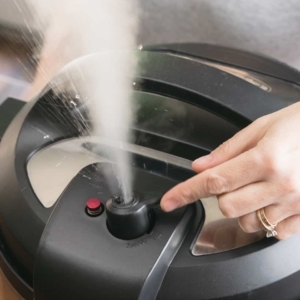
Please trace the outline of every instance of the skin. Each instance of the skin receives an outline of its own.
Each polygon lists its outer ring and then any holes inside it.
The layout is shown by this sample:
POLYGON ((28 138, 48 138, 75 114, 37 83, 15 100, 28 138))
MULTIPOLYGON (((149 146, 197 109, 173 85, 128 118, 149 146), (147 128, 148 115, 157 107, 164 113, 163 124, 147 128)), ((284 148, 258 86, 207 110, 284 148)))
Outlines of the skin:
POLYGON ((282 110, 260 118, 234 136, 208 155, 193 162, 192 167, 198 174, 192 178, 178 185, 166 193, 161 201, 161 206, 164 211, 168 212, 191 203, 199 199, 214 195, 218 197, 220 210, 227 218, 238 218, 240 226, 245 232, 261 232, 262 226, 257 216, 256 211, 261 208, 265 208, 265 213, 270 223, 278 223, 276 230, 278 234, 276 238, 285 239, 300 231, 300 103, 296 103, 282 110))

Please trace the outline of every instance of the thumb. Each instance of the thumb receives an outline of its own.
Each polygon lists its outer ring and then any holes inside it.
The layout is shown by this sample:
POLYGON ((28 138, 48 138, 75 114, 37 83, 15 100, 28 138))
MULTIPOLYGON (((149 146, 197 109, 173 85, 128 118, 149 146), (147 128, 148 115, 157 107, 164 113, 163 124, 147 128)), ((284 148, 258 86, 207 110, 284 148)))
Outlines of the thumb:
POLYGON ((254 122, 250 125, 233 136, 233 137, 226 141, 213 151, 209 155, 203 156, 196 160, 192 163, 192 167, 194 171, 199 173, 207 169, 212 168, 225 162, 256 146, 259 141, 264 135, 269 124, 269 118, 263 117, 254 122))

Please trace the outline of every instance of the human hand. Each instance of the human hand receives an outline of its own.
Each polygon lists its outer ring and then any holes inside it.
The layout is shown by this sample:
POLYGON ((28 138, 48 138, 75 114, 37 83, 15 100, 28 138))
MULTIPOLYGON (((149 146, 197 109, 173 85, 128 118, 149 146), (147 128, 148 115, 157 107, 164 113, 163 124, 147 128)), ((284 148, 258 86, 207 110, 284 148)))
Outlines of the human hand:
POLYGON ((296 103, 280 111, 263 117, 257 120, 220 146, 209 155, 201 158, 193 162, 192 167, 198 174, 192 178, 178 185, 166 193, 160 202, 163 210, 170 211, 200 199, 214 195, 218 195, 220 211, 228 218, 239 218, 239 223, 242 229, 247 232, 257 232, 263 228, 257 216, 256 211, 261 208, 265 208, 265 213, 271 223, 278 223, 276 230, 278 239, 286 239, 300 230, 300 103, 296 103))

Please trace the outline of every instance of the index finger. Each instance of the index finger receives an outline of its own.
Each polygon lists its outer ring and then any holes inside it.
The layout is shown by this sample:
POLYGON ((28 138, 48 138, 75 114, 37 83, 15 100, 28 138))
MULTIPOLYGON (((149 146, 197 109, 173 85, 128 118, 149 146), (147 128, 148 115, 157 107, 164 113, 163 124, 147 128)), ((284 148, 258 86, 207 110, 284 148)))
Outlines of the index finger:
POLYGON ((174 187, 164 195, 161 201, 161 206, 163 210, 168 212, 183 206, 194 202, 199 199, 230 192, 253 182, 262 180, 264 176, 263 167, 259 153, 254 147, 252 149, 226 162, 211 169, 205 171, 174 187))

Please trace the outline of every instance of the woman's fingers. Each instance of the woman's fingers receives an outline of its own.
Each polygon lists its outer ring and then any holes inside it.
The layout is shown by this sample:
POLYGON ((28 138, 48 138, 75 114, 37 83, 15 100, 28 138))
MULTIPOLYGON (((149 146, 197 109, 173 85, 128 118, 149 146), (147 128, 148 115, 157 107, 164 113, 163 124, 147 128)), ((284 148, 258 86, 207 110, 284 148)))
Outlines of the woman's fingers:
POLYGON ((276 230, 278 234, 277 234, 276 238, 282 240, 286 239, 300 231, 300 215, 298 214, 299 215, 294 215, 284 220, 277 225, 276 230))
POLYGON ((161 205, 165 211, 171 211, 176 208, 191 203, 200 198, 218 194, 220 209, 226 217, 239 217, 239 222, 244 231, 253 232, 261 230, 262 225, 258 218, 256 211, 260 208, 265 208, 265 214, 271 223, 278 223, 276 228, 279 239, 284 239, 300 230, 300 187, 299 183, 300 173, 298 166, 300 162, 300 137, 297 130, 300 124, 300 102, 283 110, 261 118, 245 129, 207 156, 193 162, 194 171, 201 173, 196 176, 172 189, 162 198, 161 205))
POLYGON ((275 201, 278 196, 278 192, 271 183, 265 182, 257 182, 240 188, 232 192, 223 194, 218 197, 219 203, 219 207, 222 213, 227 217, 234 218, 243 216, 251 213, 256 210, 269 205, 275 201))
POLYGON ((225 142, 209 154, 198 159, 193 162, 192 166, 194 170, 199 173, 209 168, 212 168, 240 155, 242 153, 249 150, 255 146, 265 133, 267 128, 270 123, 269 118, 270 117, 266 116, 257 120, 247 127, 239 132, 230 139, 225 142))
MULTIPOLYGON (((276 221, 271 220, 280 220, 275 229, 277 233, 276 238, 282 240, 286 239, 300 231, 300 214, 295 215, 291 215, 291 212, 281 213, 283 209, 276 209, 276 207, 270 206, 265 209, 266 215, 268 219, 271 223, 276 221)), ((239 220, 242 229, 247 232, 256 232, 262 230, 263 228, 256 215, 256 213, 253 213, 246 216, 241 217, 239 220), (253 228, 249 227, 250 223, 255 224, 253 228), (245 229, 246 226, 246 230, 245 229)))
MULTIPOLYGON (((265 214, 267 218, 271 224, 278 224, 287 218, 295 214, 294 213, 294 212, 290 210, 285 206, 277 204, 275 204, 264 207, 265 214)), ((254 211, 253 212, 246 215, 240 217, 239 219, 239 223, 242 229, 246 232, 255 232, 260 230, 264 228, 258 218, 257 213, 258 212, 254 211)))
POLYGON ((171 211, 177 208, 193 202, 200 198, 208 197, 214 195, 218 195, 230 192, 235 190, 250 183, 262 180, 264 175, 264 171, 262 162, 260 156, 255 148, 241 154, 237 157, 218 166, 197 175, 183 183, 179 184, 164 195, 161 201, 161 208, 166 211, 171 211))

